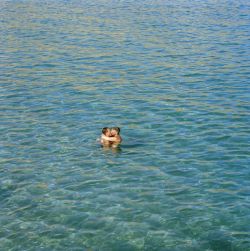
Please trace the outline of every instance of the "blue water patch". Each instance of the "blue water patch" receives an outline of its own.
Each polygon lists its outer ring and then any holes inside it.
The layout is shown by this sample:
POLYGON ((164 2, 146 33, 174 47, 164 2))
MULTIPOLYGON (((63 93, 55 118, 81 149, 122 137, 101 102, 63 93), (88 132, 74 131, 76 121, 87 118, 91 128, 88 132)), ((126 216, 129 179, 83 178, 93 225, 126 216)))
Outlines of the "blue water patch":
POLYGON ((249 124, 250 94, 249 79, 250 55, 249 36, 250 6, 248 1, 190 1, 186 0, 168 1, 98 1, 15 1, 2 0, 0 4, 1 23, 0 40, 1 47, 0 122, 0 250, 117 250, 174 251, 214 250, 250 251, 250 211, 249 207, 250 185, 250 133, 249 124), (123 143, 117 148, 104 148, 95 140, 100 137, 102 127, 120 126, 123 143))

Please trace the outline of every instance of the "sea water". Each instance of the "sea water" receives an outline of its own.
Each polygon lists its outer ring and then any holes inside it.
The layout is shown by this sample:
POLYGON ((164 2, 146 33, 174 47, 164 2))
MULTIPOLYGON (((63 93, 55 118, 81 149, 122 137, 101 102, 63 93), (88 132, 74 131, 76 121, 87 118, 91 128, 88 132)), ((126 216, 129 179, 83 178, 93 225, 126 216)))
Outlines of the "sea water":
POLYGON ((0 250, 22 250, 140 251, 201 251, 245 251, 250 250, 250 102, 249 72, 250 60, 250 3, 246 0, 217 0, 200 1, 178 0, 135 1, 101 0, 74 0, 70 1, 52 0, 1 0, 0 5, 1 25, 0 84, 0 250), (120 126, 123 140, 119 149, 103 149, 96 140, 105 126, 120 126))

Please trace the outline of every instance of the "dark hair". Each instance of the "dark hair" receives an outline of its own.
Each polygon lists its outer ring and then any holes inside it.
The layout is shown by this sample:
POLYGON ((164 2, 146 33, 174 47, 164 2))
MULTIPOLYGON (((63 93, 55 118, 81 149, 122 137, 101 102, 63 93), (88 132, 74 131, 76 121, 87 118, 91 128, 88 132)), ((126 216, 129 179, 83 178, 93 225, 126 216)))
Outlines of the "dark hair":
POLYGON ((120 132, 120 128, 118 127, 113 127, 112 129, 117 131, 118 135, 120 132))
POLYGON ((104 127, 102 130, 102 133, 105 134, 106 134, 106 133, 108 129, 108 127, 104 127))

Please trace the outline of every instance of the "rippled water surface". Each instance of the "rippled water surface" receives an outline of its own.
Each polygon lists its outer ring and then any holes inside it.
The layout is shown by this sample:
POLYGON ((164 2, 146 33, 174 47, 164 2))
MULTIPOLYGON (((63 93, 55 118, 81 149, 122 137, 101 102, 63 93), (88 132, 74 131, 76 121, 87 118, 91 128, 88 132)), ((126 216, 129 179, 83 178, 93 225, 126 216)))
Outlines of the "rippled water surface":
POLYGON ((186 0, 132 1, 105 0, 87 1, 83 0, 63 1, 56 0, 40 1, 31 0, 11 1, 1 0, 0 5, 1 29, 0 141, 0 250, 19 250, 144 251, 204 251, 243 251, 250 250, 250 120, 249 113, 250 89, 249 85, 250 51, 249 35, 250 25, 250 4, 248 0, 190 1, 186 0), (104 126, 120 126, 123 142, 119 150, 103 149, 96 141, 104 126))

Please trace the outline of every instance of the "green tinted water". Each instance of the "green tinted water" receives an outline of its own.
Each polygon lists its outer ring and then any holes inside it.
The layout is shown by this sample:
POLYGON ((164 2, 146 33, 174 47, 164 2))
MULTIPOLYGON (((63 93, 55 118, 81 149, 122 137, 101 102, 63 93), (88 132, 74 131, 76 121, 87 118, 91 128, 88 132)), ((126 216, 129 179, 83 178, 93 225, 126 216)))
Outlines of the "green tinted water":
POLYGON ((238 1, 154 1, 9 1, 0 2, 1 34, 0 139, 0 250, 129 250, 165 250, 220 250, 250 250, 250 223, 249 114, 249 63, 250 59, 249 32, 249 1, 238 1), (96 142, 103 126, 120 126, 123 139, 122 147, 117 150, 104 150, 96 142))

